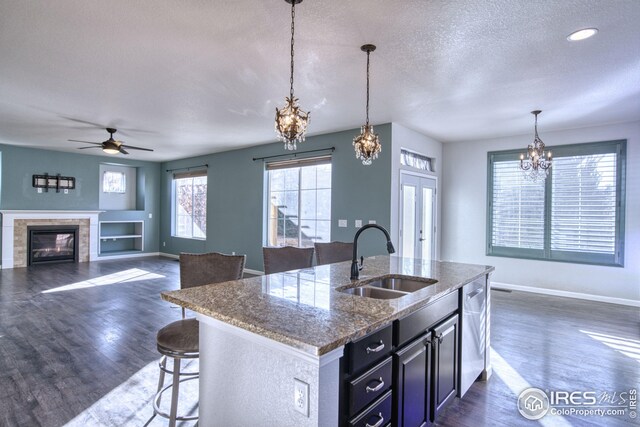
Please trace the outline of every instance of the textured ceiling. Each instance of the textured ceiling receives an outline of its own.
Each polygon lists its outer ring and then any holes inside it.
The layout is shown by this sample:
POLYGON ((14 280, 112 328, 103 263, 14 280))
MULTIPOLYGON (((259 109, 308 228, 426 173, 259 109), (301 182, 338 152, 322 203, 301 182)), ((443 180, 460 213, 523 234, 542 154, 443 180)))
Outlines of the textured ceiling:
MULTIPOLYGON (((636 0, 434 0, 306 0, 296 9, 296 92, 303 108, 311 110, 310 135, 358 127, 364 121, 365 55, 358 47, 367 42, 379 46, 371 56, 372 80, 371 119, 374 124, 394 121, 445 142, 530 133, 533 109, 542 109, 540 132, 640 119, 640 1, 636 0), (565 37, 574 30, 595 26, 600 34, 585 41, 570 44, 565 37)), ((273 115, 288 93, 289 6, 282 0, 186 1, 75 0, 35 1, 3 0, 0 4, 0 143, 73 151, 81 145, 66 139, 105 140, 108 135, 99 128, 112 125, 123 131, 116 135, 131 145, 154 148, 154 153, 132 152, 131 159, 168 160, 275 141, 273 115)), ((98 149, 81 151, 103 154, 98 149)))

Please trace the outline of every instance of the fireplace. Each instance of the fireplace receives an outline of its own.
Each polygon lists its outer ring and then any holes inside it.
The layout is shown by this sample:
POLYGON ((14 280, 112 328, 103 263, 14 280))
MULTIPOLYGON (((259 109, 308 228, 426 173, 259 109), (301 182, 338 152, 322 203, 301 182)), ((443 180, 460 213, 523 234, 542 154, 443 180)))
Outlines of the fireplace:
POLYGON ((28 265, 59 262, 78 262, 78 235, 79 227, 76 225, 66 225, 54 226, 46 225, 44 226, 28 226, 28 265))

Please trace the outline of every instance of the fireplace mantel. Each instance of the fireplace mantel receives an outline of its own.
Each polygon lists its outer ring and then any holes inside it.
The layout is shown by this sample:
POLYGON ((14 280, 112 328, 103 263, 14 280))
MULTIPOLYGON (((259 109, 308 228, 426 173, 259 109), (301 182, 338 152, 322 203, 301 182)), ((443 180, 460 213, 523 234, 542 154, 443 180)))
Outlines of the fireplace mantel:
POLYGON ((14 256, 15 226, 15 220, 76 220, 89 220, 89 261, 95 261, 98 257, 98 218, 100 213, 105 211, 95 210, 0 210, 2 217, 2 269, 14 268, 15 264, 14 256))

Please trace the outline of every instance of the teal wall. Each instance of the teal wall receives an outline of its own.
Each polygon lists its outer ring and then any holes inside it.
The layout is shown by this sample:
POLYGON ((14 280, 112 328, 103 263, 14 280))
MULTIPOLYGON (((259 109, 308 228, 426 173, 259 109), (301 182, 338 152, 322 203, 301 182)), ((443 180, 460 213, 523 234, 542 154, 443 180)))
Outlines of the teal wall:
MULTIPOLYGON (((286 154, 281 142, 248 148, 162 163, 160 242, 160 251, 166 253, 218 251, 228 253, 247 254, 247 269, 263 270, 262 253, 264 216, 263 212, 265 179, 264 162, 251 160, 256 157, 286 154), (165 170, 194 166, 208 163, 207 241, 171 237, 171 206, 172 174, 165 170)), ((331 147, 336 147, 332 160, 332 240, 352 241, 356 229, 354 225, 355 219, 362 219, 364 225, 371 219, 388 229, 390 224, 391 155, 391 123, 375 127, 380 136, 383 147, 380 157, 370 166, 364 166, 355 157, 351 141, 360 129, 308 137, 304 143, 298 145, 298 152, 331 147), (338 219, 348 219, 349 228, 338 228, 338 219)), ((360 239, 361 254, 365 256, 386 253, 385 239, 377 230, 368 230, 360 239)))
POLYGON ((0 172, 0 181, 2 188, 0 194, 0 209, 13 210, 99 210, 99 163, 114 163, 137 167, 140 177, 138 182, 143 183, 145 197, 144 210, 118 211, 110 211, 100 214, 100 220, 145 220, 145 252, 159 252, 158 240, 160 219, 160 206, 159 202, 161 171, 159 163, 131 160, 121 157, 111 157, 88 155, 28 148, 0 144, 1 161, 0 172), (70 190, 68 194, 58 193, 54 191, 38 193, 32 186, 32 175, 45 173, 52 175, 59 174, 76 178, 76 189, 70 190), (148 216, 149 212, 154 216, 151 220, 148 216))

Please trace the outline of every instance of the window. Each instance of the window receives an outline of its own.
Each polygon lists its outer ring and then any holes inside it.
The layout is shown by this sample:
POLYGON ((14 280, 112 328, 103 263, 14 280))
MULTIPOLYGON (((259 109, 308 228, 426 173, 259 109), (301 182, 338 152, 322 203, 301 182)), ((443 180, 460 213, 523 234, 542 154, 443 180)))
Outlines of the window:
POLYGON ((178 173, 174 174, 173 187, 174 236, 186 238, 206 239, 207 186, 207 178, 206 171, 195 171, 197 172, 178 173))
POLYGON ((624 220, 626 140, 595 143, 567 145, 553 148, 553 166, 547 179, 534 182, 525 179, 519 167, 519 150, 488 153, 488 209, 487 254, 490 255, 619 266, 624 265, 624 220))
POLYGON ((284 246, 288 245, 300 247, 312 246, 316 242, 330 242, 331 222, 331 156, 309 159, 301 159, 267 164, 268 185, 267 200, 267 246, 284 246))
POLYGON ((103 193, 126 193, 126 176, 124 172, 106 171, 103 174, 103 193))
POLYGON ((434 172, 433 167, 433 159, 429 157, 410 151, 405 149, 401 149, 401 158, 400 156, 401 165, 407 166, 421 170, 429 172, 434 172))

